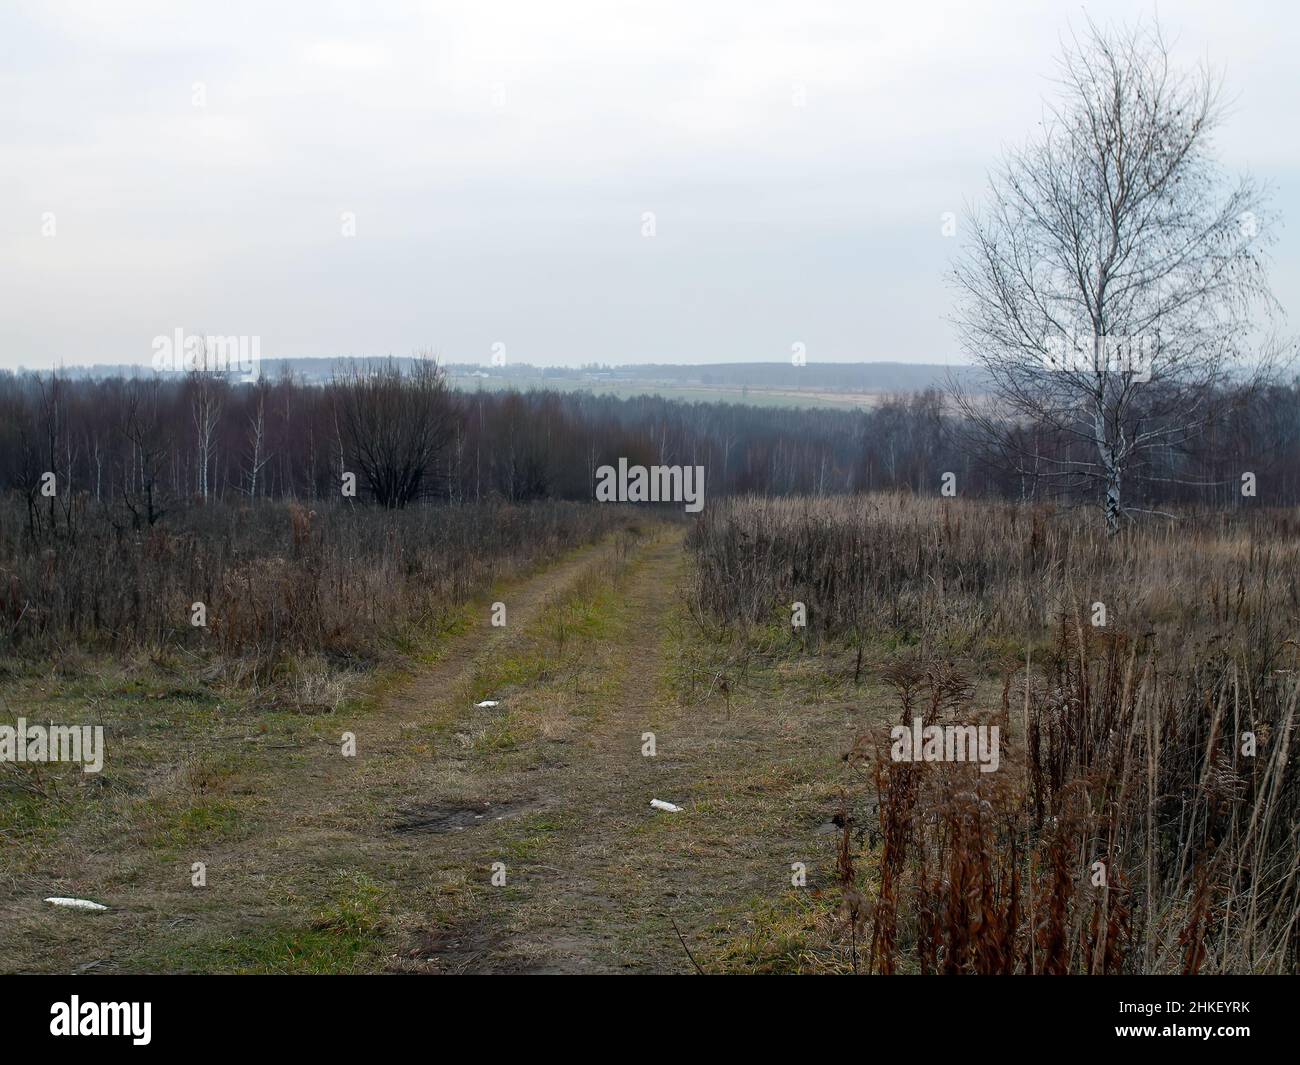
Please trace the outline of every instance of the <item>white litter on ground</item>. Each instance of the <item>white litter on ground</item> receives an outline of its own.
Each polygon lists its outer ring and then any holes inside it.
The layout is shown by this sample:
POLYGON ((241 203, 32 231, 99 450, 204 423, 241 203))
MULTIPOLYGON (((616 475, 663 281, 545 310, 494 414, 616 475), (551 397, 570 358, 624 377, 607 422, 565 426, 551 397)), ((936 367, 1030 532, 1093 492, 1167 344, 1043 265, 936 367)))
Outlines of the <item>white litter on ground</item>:
POLYGON ((43 900, 47 903, 58 906, 95 911, 106 911, 108 907, 89 900, 66 897, 50 897, 43 900))
POLYGON ((657 799, 651 799, 650 807, 668 812, 682 812, 682 808, 671 803, 657 799))
POLYGON ((499 705, 499 701, 493 700, 485 700, 476 704, 476 707, 481 708, 493 708, 499 705))

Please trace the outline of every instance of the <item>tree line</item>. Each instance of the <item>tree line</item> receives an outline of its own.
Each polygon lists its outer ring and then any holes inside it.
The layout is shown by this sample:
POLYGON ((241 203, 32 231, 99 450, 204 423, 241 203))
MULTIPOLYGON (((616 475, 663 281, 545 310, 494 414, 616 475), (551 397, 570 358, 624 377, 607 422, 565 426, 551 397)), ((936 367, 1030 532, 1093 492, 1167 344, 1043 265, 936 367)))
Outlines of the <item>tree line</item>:
MULTIPOLYGON (((325 385, 304 384, 287 373, 242 384, 210 372, 76 381, 57 374, 0 373, 0 485, 26 499, 26 521, 32 535, 73 535, 91 514, 125 529, 152 526, 176 510, 214 500, 339 500, 395 508, 413 505, 592 499, 596 469, 622 457, 637 465, 704 465, 707 499, 736 494, 825 495, 901 489, 923 494, 940 493, 945 472, 960 493, 1033 501, 1071 500, 1071 486, 1006 465, 994 451, 973 446, 964 414, 938 390, 889 397, 867 410, 780 408, 550 391, 465 393, 449 390, 442 370, 430 359, 402 367, 386 362, 353 365, 325 385)), ((1247 391, 1196 441, 1144 454, 1145 504, 1300 503, 1300 381, 1247 391), (1243 474, 1251 474, 1256 494, 1242 494, 1243 474)), ((1022 451, 1041 454, 1046 468, 1075 444, 1049 424, 1025 420, 1014 428, 1022 451)))

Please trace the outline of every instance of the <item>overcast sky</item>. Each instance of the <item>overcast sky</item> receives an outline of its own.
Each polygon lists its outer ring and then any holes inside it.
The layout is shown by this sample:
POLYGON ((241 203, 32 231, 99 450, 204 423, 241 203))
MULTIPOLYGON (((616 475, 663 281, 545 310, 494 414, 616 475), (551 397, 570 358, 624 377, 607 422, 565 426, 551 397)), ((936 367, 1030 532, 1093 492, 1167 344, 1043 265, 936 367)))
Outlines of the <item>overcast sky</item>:
MULTIPOLYGON (((942 215, 979 202, 1002 147, 1023 141, 1038 121, 1062 34, 1084 17, 1080 3, 1025 2, 610 2, 209 2, 5 3, 0 8, 0 366, 149 361, 155 336, 186 332, 260 337, 262 357, 438 352, 449 361, 488 361, 495 343, 515 362, 783 360, 801 342, 810 361, 958 362, 945 272, 957 242, 941 235, 942 215)), ((1217 141, 1222 162, 1270 183, 1285 225, 1273 250, 1273 289, 1293 319, 1300 311, 1300 138, 1296 137, 1298 9, 1294 3, 1163 0, 1159 14, 1182 59, 1219 65, 1236 108, 1217 141)), ((1099 20, 1153 12, 1151 4, 1087 3, 1099 20)))

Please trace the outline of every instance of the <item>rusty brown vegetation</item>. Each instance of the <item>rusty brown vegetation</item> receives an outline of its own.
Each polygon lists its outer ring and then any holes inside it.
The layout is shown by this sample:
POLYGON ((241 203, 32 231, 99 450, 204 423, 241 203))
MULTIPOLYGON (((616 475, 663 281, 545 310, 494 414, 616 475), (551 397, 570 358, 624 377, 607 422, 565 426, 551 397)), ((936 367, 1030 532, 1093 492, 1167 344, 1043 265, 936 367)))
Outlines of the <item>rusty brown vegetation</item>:
POLYGON ((811 638, 789 646, 827 652, 865 648, 894 695, 897 717, 863 733, 845 757, 857 786, 855 815, 843 818, 840 870, 843 919, 834 926, 865 971, 969 973, 1288 972, 1296 969, 1300 912, 1300 786, 1295 763, 1297 679, 1292 631, 1297 610, 1295 514, 1288 512, 1233 518, 1195 516, 1111 538, 1077 513, 963 502, 881 497, 841 501, 739 501, 710 513, 691 537, 699 567, 692 600, 700 617, 767 641, 794 601, 806 602, 811 638), (902 762, 890 758, 889 727, 920 716, 927 723, 998 724, 1003 747, 999 771, 984 774, 971 764, 902 762), (1096 602, 1108 606, 1106 625, 1094 624, 1096 602))

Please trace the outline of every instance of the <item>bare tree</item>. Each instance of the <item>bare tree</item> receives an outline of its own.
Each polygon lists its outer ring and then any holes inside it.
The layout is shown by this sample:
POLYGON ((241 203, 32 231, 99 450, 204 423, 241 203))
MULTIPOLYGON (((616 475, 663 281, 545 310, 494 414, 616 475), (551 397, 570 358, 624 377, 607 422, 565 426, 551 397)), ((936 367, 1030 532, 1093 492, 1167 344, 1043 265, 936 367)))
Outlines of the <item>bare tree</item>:
POLYGON ((26 505, 28 534, 34 540, 44 533, 39 501, 42 476, 46 466, 41 457, 40 431, 36 405, 25 391, 12 390, 5 395, 0 403, 0 426, 3 430, 4 446, 1 454, 7 467, 9 486, 21 493, 26 505))
POLYGON ((253 388, 253 412, 249 414, 248 463, 245 473, 247 480, 246 491, 250 498, 257 498, 259 475, 272 457, 267 451, 265 439, 266 435, 265 401, 268 388, 265 377, 259 377, 253 388))
POLYGON ((359 471, 375 502, 390 508, 403 508, 433 487, 430 483, 438 473, 438 461, 450 438, 456 413, 443 372, 434 358, 424 355, 412 361, 407 374, 392 360, 367 366, 354 365, 347 376, 336 382, 341 409, 343 428, 359 471))
POLYGON ((222 411, 226 381, 223 371, 215 368, 215 354, 209 351, 208 344, 204 341, 200 359, 189 373, 192 392, 192 414, 197 437, 198 474, 196 487, 201 498, 206 502, 210 495, 209 474, 213 464, 217 428, 222 411))
POLYGON ((140 528, 142 519, 151 527, 165 515, 163 472, 173 449, 164 429, 160 401, 161 384, 156 380, 141 381, 133 379, 126 388, 121 416, 120 433, 126 444, 122 473, 122 502, 131 515, 133 528, 140 528))
POLYGON ((55 477, 55 491, 47 499, 50 530, 52 535, 57 532, 56 501, 60 493, 69 498, 71 494, 70 482, 71 468, 60 469, 59 462, 60 445, 67 433, 66 383, 58 373, 52 371, 48 381, 38 375, 36 379, 40 398, 39 410, 45 438, 45 471, 55 477))
POLYGON ((977 219, 954 274, 960 298, 956 321, 966 353, 985 371, 981 397, 958 388, 958 401, 977 435, 1016 474, 1069 489, 1089 488, 1102 497, 1108 532, 1116 532, 1126 511, 1125 478, 1139 475, 1147 453, 1179 448, 1200 433, 1269 368, 1271 358, 1249 353, 1262 310, 1271 315, 1275 305, 1268 288, 1261 253, 1267 222, 1261 191, 1247 178, 1232 182, 1224 176, 1211 152, 1210 137, 1222 116, 1217 78, 1207 68, 1177 72, 1156 24, 1113 32, 1089 23, 1082 38, 1073 37, 1060 58, 1059 97, 1046 108, 1041 134, 1009 157, 992 181, 991 204, 977 219), (1063 446, 1050 456, 1038 449, 1039 431, 1059 439, 1063 446))

